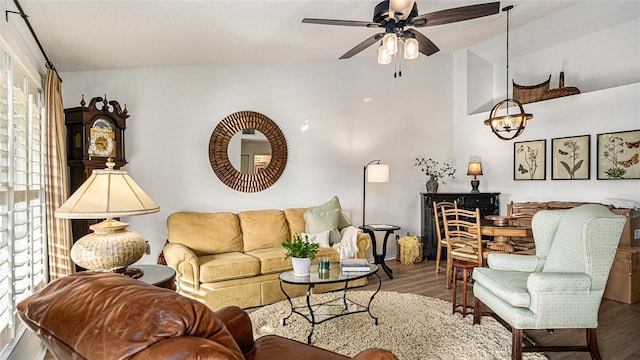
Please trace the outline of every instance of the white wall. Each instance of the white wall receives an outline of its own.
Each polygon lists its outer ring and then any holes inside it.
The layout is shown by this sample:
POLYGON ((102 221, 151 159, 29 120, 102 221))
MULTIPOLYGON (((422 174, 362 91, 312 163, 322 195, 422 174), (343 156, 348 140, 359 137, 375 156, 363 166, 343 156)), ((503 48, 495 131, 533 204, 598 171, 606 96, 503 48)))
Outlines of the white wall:
MULTIPOLYGON (((342 61, 333 60, 279 63, 264 63, 62 73, 65 108, 78 106, 82 93, 88 98, 102 95, 126 105, 131 117, 127 120, 126 141, 128 169, 134 180, 162 207, 159 213, 128 218, 131 228, 149 239, 153 255, 143 257, 142 263, 154 262, 166 239, 166 217, 174 211, 238 211, 256 209, 315 206, 338 194, 345 211, 357 226, 361 223, 363 166, 370 160, 379 159, 390 165, 390 182, 385 184, 370 183, 367 187, 367 223, 395 223, 403 228, 399 233, 420 233, 419 192, 424 191, 424 181, 413 164, 416 154, 427 155, 443 161, 452 161, 452 80, 451 55, 440 55, 403 63, 403 78, 393 79, 393 67, 377 65, 375 58, 359 57, 342 61), (280 126, 288 141, 289 161, 281 179, 269 189, 256 193, 243 193, 232 190, 219 181, 211 169, 208 158, 208 146, 211 133, 218 122, 231 113, 243 110, 253 110, 267 115, 280 126), (302 125, 310 125, 307 131, 301 131, 302 125)), ((395 242, 389 242, 389 256, 395 255, 395 242)))
MULTIPOLYGON (((640 64, 637 60, 640 56, 640 20, 636 19, 568 41, 528 53, 521 53, 513 60, 512 77, 520 84, 529 85, 541 82, 552 73, 552 88, 557 87, 557 78, 560 71, 565 71, 565 86, 576 86, 583 90, 582 94, 527 104, 524 109, 534 116, 521 136, 511 141, 500 141, 483 122, 489 115, 487 111, 468 115, 465 108, 468 96, 478 98, 478 93, 469 94, 469 90, 477 90, 467 87, 467 79, 479 76, 467 72, 477 70, 477 60, 473 56, 469 62, 468 51, 460 51, 454 55, 454 157, 457 165, 473 159, 481 160, 484 174, 480 179, 480 190, 501 192, 501 213, 506 213, 506 204, 510 201, 544 201, 549 200, 597 202, 609 197, 619 197, 640 201, 640 180, 596 180, 596 137, 601 133, 640 129, 640 64), (551 180, 551 139, 555 138, 591 134, 591 158, 590 180, 577 180, 571 181, 551 180), (547 139, 546 181, 513 181, 514 141, 547 139), (528 81, 517 81, 527 77, 528 81)), ((503 64, 494 66, 494 94, 485 94, 486 98, 494 97, 492 104, 505 98, 505 70, 503 64)), ((469 177, 457 177, 454 187, 462 192, 470 188, 469 177)), ((488 44, 494 43, 494 53, 504 46, 504 42, 487 41, 476 53, 488 53, 488 44)), ((540 25, 535 23, 518 29, 520 34, 535 34, 540 25)))

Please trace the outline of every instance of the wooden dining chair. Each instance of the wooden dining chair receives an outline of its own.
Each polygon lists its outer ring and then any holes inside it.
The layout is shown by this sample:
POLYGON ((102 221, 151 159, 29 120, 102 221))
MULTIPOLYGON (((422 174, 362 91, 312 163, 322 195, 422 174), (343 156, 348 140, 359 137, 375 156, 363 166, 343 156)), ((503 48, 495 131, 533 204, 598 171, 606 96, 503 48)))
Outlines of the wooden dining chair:
POLYGON ((451 202, 443 201, 441 202, 433 202, 434 213, 435 227, 437 235, 437 248, 435 269, 435 273, 438 274, 441 269, 442 248, 447 248, 446 237, 444 230, 444 224, 442 220, 442 209, 453 209, 457 208, 457 201, 451 202))
POLYGON ((442 209, 442 219, 444 223, 445 236, 448 254, 447 258, 446 279, 446 287, 451 289, 452 280, 453 260, 458 260, 475 264, 480 267, 486 264, 486 259, 491 250, 486 248, 486 242, 482 237, 481 232, 480 213, 479 208, 473 211, 454 208, 454 209, 442 209))

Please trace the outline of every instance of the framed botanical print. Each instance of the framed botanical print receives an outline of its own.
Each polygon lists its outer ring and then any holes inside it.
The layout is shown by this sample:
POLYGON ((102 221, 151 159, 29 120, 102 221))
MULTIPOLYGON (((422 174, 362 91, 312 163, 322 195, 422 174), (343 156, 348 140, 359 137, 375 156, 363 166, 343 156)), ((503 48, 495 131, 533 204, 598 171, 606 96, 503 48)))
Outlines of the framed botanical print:
POLYGON ((590 179, 590 135, 556 138, 552 139, 552 180, 573 180, 590 179))
POLYGON ((597 180, 603 180, 628 179, 640 179, 640 130, 627 131, 597 134, 597 180))
POLYGON ((546 180, 546 140, 537 140, 521 142, 514 142, 514 180, 546 180))

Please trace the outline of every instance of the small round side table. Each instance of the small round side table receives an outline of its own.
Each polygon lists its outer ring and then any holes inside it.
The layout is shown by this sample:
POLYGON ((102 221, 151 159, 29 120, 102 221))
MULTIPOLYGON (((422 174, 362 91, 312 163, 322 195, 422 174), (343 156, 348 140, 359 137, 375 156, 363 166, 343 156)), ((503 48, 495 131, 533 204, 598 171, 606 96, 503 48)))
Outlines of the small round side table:
POLYGON ((137 279, 144 282, 158 287, 176 290, 175 279, 175 270, 168 266, 162 265, 145 264, 143 265, 133 265, 132 267, 138 268, 144 271, 143 275, 137 279))
POLYGON ((453 302, 452 314, 459 312, 464 318, 467 314, 471 314, 474 312, 467 312, 467 281, 471 279, 472 274, 473 270, 477 265, 476 263, 467 262, 463 261, 453 261, 453 302), (463 278, 462 289, 463 291, 462 304, 457 304, 457 285, 458 271, 462 271, 463 278))

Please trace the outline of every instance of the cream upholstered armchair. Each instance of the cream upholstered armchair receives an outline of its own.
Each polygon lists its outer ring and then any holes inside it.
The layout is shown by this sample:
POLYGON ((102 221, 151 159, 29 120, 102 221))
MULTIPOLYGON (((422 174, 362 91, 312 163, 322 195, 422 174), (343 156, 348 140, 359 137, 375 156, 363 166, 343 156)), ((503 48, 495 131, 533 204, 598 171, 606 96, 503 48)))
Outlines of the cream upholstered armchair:
POLYGON ((485 305, 512 327, 512 359, 522 359, 522 352, 543 351, 590 351, 592 359, 600 359, 596 335, 598 323, 598 311, 619 240, 626 220, 624 216, 615 215, 605 207, 597 204, 588 204, 565 210, 543 210, 535 214, 532 220, 532 226, 537 255, 490 254, 488 258, 489 268, 476 268, 473 274, 475 303, 474 323, 479 323, 482 315, 481 306, 485 305), (540 347, 522 346, 523 329, 558 329, 563 328, 587 328, 587 346, 540 347))

